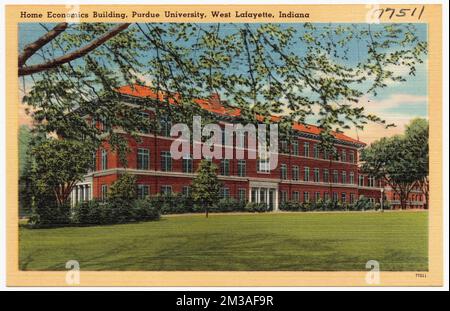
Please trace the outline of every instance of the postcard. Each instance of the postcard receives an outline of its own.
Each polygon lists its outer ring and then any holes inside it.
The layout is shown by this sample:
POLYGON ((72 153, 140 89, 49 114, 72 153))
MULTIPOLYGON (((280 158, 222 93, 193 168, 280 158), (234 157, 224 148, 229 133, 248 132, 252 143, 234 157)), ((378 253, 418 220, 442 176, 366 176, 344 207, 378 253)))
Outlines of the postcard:
POLYGON ((312 4, 290 5, 6 5, 7 257, 7 286, 19 286, 439 286, 443 284, 442 119, 442 9, 438 4, 348 4, 318 5, 312 4))

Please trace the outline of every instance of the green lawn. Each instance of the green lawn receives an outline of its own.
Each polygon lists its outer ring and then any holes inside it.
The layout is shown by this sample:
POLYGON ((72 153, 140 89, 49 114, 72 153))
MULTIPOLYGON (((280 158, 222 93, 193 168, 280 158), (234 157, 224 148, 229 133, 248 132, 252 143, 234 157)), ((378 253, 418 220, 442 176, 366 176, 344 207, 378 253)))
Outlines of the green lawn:
POLYGON ((424 271, 428 268, 427 248, 428 212, 356 212, 352 213, 289 213, 233 215, 212 215, 207 219, 202 215, 165 216, 158 222, 91 227, 43 229, 20 228, 20 269, 25 270, 64 270, 66 261, 73 259, 79 261, 82 270, 313 270, 365 270, 365 263, 369 260, 379 260, 381 270, 408 271, 424 271))

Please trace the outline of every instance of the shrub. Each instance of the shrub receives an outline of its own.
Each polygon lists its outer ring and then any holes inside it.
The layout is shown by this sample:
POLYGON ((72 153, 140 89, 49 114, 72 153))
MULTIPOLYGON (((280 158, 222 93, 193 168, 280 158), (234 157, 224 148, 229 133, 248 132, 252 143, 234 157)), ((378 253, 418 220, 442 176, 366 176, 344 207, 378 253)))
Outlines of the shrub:
POLYGON ((72 223, 77 224, 101 224, 105 223, 104 217, 104 213, 102 212, 102 208, 100 204, 96 199, 95 200, 83 202, 73 207, 72 212, 72 223))
POLYGON ((53 225, 54 226, 61 226, 66 225, 70 223, 70 208, 69 204, 59 205, 54 202, 48 202, 45 204, 44 202, 40 202, 39 206, 34 207, 32 212, 29 223, 33 227, 45 227, 53 225))
POLYGON ((153 200, 149 199, 145 199, 143 200, 137 200, 134 202, 133 211, 133 217, 135 221, 143 221, 158 220, 160 217, 160 213, 158 207, 153 200))
POLYGON ((233 198, 225 198, 218 201, 215 205, 211 211, 214 212, 230 212, 245 211, 245 207, 246 203, 241 201, 239 201, 233 198))
POLYGON ((285 211, 299 211, 301 207, 300 204, 300 202, 296 201, 285 201, 280 203, 279 209, 285 211))
POLYGON ((270 211, 271 209, 264 203, 262 203, 248 202, 245 207, 245 211, 254 213, 255 212, 259 213, 264 212, 270 211))
POLYGON ((367 197, 361 196, 359 199, 352 204, 350 205, 350 209, 357 211, 360 211, 369 210, 373 208, 373 205, 367 197))
POLYGON ((159 194, 150 198, 159 208, 161 214, 173 214, 188 213, 196 211, 195 210, 194 204, 191 197, 180 194, 165 194, 161 195, 159 194))
POLYGON ((134 201, 136 198, 136 176, 125 173, 118 178, 110 187, 108 194, 108 200, 116 201, 117 200, 129 201, 134 201))

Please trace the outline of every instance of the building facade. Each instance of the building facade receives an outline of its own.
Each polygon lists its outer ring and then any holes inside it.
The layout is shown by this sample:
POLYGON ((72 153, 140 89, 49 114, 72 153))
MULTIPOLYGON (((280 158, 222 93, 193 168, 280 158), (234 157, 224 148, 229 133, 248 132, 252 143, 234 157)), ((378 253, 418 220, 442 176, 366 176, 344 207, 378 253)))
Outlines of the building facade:
MULTIPOLYGON (((302 202, 311 202, 319 200, 333 200, 351 204, 363 194, 376 204, 386 199, 385 189, 380 182, 358 173, 358 151, 366 145, 341 133, 333 133, 335 150, 339 156, 336 161, 328 153, 320 151, 320 129, 311 125, 294 124, 295 134, 287 140, 279 140, 278 166, 270 171, 266 162, 260 159, 251 159, 247 157, 240 159, 213 159, 219 168, 218 175, 223 184, 221 196, 252 202, 264 202, 275 210, 279 209, 279 204, 284 201, 295 200, 302 202)), ((140 198, 161 193, 178 193, 189 194, 192 181, 195 176, 195 172, 201 159, 193 159, 192 154, 185 154, 182 159, 176 160, 171 157, 170 147, 175 138, 170 136, 171 121, 164 119, 160 131, 153 133, 149 131, 142 131, 140 143, 128 137, 130 151, 127 156, 128 163, 127 168, 122 167, 117 154, 107 146, 98 150, 95 155, 95 169, 86 176, 85 180, 74 189, 71 199, 73 203, 94 198, 105 198, 111 184, 126 172, 137 176, 137 193, 140 198)), ((222 126, 239 118, 239 109, 224 106, 217 94, 206 100, 198 100, 197 104, 217 118, 222 126)), ((159 98, 150 88, 140 86, 128 87, 118 88, 124 101, 136 104, 143 98, 155 100, 159 98)), ((241 140, 233 139, 233 143, 223 148, 243 149, 246 156, 248 149, 248 137, 243 136, 241 140)), ((151 119, 154 114, 150 109, 142 112, 151 119)))

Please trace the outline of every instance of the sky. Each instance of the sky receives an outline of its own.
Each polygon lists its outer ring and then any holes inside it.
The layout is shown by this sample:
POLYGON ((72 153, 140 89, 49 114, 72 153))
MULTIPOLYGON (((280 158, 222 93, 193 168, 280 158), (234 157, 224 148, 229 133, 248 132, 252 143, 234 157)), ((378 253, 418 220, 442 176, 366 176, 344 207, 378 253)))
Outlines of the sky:
MULTIPOLYGON (((396 71, 405 75, 406 81, 389 83, 388 86, 380 90, 376 97, 365 95, 360 98, 359 103, 364 105, 366 112, 374 114, 385 120, 387 124, 392 123, 397 125, 393 128, 385 129, 384 126, 371 123, 365 126, 363 131, 354 129, 346 130, 345 133, 349 136, 360 140, 367 143, 370 143, 382 137, 386 137, 402 133, 406 125, 413 119, 418 117, 423 118, 428 118, 427 83, 427 59, 425 58, 423 64, 418 64, 415 76, 407 75, 406 68, 398 67, 396 71)), ((45 33, 44 29, 40 24, 34 23, 22 23, 19 27, 19 51, 21 51, 25 45, 35 40, 45 33)), ((356 41, 350 43, 349 63, 357 63, 358 59, 368 52, 363 45, 356 41)), ((426 24, 416 24, 417 34, 422 40, 427 40, 427 29, 426 24)), ((29 124, 30 121, 25 112, 25 107, 21 104, 20 117, 21 124, 29 124)), ((21 82, 22 87, 20 92, 21 96, 31 87, 32 82, 29 78, 25 80, 26 88, 21 82)), ((299 44, 292 47, 300 54, 302 51, 303 47, 299 44)), ((226 34, 228 27, 234 27, 225 25, 222 29, 226 34)), ((40 61, 36 58, 31 58, 30 63, 40 61)), ((316 118, 313 116, 307 121, 313 123, 316 118)), ((54 24, 45 24, 46 27, 51 28, 54 24)), ((323 24, 313 24, 319 27, 323 24)), ((289 26, 295 26, 295 24, 289 24, 289 26)), ((280 25, 284 28, 288 25, 280 25)), ((341 24, 334 24, 338 26, 341 24)))

